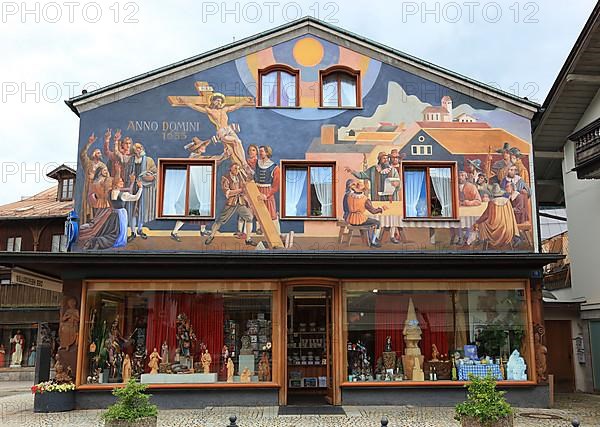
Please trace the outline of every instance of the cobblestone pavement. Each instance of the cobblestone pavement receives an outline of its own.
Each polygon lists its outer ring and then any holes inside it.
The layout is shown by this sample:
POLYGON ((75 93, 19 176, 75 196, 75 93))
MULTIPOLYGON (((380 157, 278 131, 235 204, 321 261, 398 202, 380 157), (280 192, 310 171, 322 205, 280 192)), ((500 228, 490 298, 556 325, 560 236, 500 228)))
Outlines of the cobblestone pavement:
MULTIPOLYGON (((349 407, 343 407, 347 415, 311 416, 277 416, 277 407, 211 407, 195 410, 161 410, 159 416, 158 426, 212 427, 225 427, 229 424, 228 417, 232 414, 238 415, 237 423, 239 427, 270 427, 274 426, 289 427, 327 427, 342 426, 365 427, 379 427, 382 415, 388 417, 390 427, 456 427, 460 424, 453 420, 453 408, 399 406, 389 407, 349 407)), ((515 427, 569 427, 571 418, 578 416, 582 427, 600 427, 600 395, 571 394, 573 395, 558 395, 555 409, 517 409, 515 427)), ((102 411, 78 411, 56 414, 36 414, 32 412, 33 399, 31 394, 22 394, 0 397, 0 426, 38 427, 43 426, 61 427, 74 426, 90 427, 103 425, 100 416, 102 411)))

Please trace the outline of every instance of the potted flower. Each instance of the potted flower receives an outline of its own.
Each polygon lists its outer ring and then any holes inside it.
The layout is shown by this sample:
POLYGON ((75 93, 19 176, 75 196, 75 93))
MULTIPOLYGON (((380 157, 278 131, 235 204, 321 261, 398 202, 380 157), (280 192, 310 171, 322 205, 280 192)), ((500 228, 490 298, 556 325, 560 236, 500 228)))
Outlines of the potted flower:
POLYGON ((158 411, 157 406, 149 403, 151 395, 143 393, 148 386, 138 383, 132 377, 125 387, 113 389, 112 394, 117 397, 117 402, 109 407, 106 412, 102 415, 106 427, 156 427, 157 423, 157 415, 158 411))
POLYGON ((55 381, 47 381, 35 385, 31 387, 31 390, 34 395, 34 412, 42 412, 46 413, 51 412, 61 412, 75 410, 75 385, 72 383, 62 383, 60 384, 55 381))
POLYGON ((455 406, 455 419, 461 422, 462 427, 513 427, 513 412, 511 407, 504 397, 505 392, 496 390, 496 382, 493 375, 489 374, 484 377, 477 377, 470 374, 470 383, 466 385, 467 389, 467 400, 455 406))

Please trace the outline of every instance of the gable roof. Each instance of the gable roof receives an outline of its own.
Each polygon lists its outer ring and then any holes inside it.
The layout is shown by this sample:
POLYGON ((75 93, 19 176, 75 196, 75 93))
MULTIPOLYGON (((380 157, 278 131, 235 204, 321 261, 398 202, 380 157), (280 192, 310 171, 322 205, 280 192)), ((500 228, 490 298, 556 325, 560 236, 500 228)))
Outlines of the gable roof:
POLYGON ((594 8, 557 77, 540 111, 533 120, 533 143, 536 153, 534 163, 538 187, 537 196, 539 203, 549 205, 564 205, 563 171, 562 166, 564 145, 569 137, 573 133, 594 97, 600 88, 600 1, 594 8))
POLYGON ((58 191, 58 184, 31 197, 24 198, 20 201, 14 202, 0 206, 0 220, 15 219, 26 219, 43 218, 66 217, 73 208, 73 201, 61 201, 57 199, 58 191))
POLYGON ((523 154, 529 154, 531 149, 530 145, 522 139, 503 129, 498 128, 480 129, 431 129, 425 128, 423 130, 442 145, 450 152, 454 154, 463 154, 488 153, 490 146, 494 154, 496 149, 502 147, 505 142, 510 144, 511 147, 517 147, 523 154))
POLYGON ((263 32, 186 59, 80 95, 64 102, 77 114, 164 84, 283 42, 307 34, 311 34, 420 76, 437 83, 451 87, 455 90, 528 118, 532 117, 539 107, 537 103, 516 96, 407 54, 312 17, 308 16, 263 32))

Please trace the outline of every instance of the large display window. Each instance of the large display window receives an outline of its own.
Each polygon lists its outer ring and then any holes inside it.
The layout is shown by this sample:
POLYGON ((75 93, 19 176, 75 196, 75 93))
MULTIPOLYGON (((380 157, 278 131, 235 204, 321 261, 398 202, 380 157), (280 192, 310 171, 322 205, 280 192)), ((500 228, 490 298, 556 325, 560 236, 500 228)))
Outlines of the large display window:
POLYGON ((124 383, 132 378, 147 384, 234 384, 272 382, 273 326, 273 290, 269 283, 195 283, 96 283, 88 285, 85 307, 86 317, 83 365, 80 374, 80 384, 124 383))
POLYGON ((480 376, 491 374, 499 381, 532 381, 532 359, 527 304, 528 293, 524 282, 495 282, 486 283, 444 282, 345 283, 346 297, 346 382, 358 383, 377 382, 467 381, 471 375, 480 376))

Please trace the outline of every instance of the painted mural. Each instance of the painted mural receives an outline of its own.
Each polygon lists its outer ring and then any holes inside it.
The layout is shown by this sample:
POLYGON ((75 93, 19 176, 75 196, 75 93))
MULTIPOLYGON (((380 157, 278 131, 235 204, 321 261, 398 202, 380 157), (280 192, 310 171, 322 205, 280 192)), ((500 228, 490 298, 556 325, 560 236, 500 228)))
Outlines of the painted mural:
POLYGON ((164 85, 84 112, 81 117, 77 195, 80 232, 74 250, 266 250, 531 251, 533 247, 530 123, 527 119, 309 34, 164 85), (278 63, 298 72, 296 79, 267 86, 259 71, 278 63), (335 67, 354 70, 357 82, 320 73, 335 67), (258 99, 276 99, 281 108, 257 106, 258 99), (324 103, 330 89, 338 106, 324 103))

